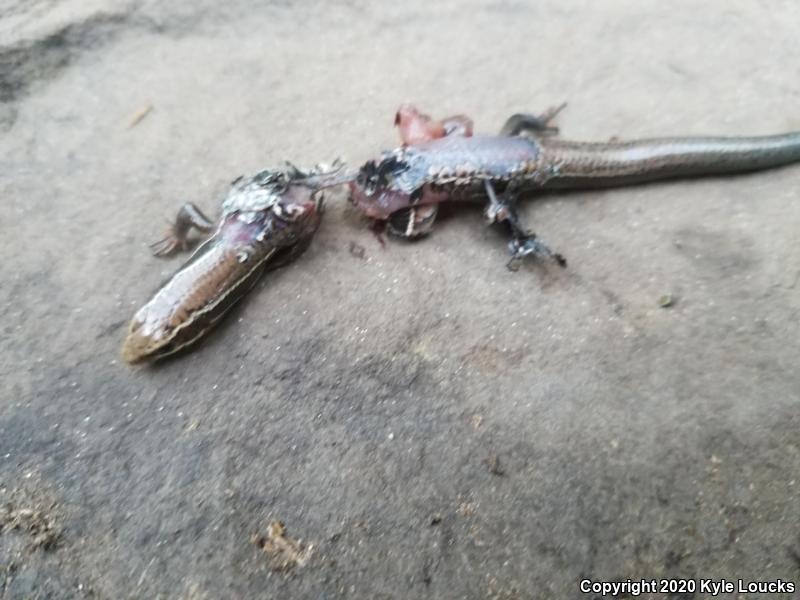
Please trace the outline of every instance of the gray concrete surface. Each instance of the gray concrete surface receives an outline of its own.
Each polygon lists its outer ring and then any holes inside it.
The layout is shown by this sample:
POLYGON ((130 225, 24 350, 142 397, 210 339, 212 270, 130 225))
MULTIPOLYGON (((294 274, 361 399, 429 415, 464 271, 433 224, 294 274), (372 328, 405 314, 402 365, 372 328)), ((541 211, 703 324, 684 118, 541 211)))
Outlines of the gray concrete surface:
POLYGON ((570 101, 560 120, 564 137, 591 139, 677 134, 757 134, 800 129, 800 7, 789 1, 611 1, 326 3, 321 2, 4 0, 0 5, 0 234, 0 381, 0 505, 0 598, 496 598, 581 598, 578 580, 663 577, 800 580, 800 371, 800 244, 799 167, 750 176, 544 197, 525 206, 525 218, 571 261, 567 271, 532 265, 515 274, 505 271, 504 235, 484 227, 478 209, 452 213, 424 243, 380 245, 355 212, 334 198, 312 248, 290 268, 271 274, 197 351, 154 368, 130 369, 117 358, 128 318, 182 259, 155 261, 146 249, 181 202, 192 199, 213 213, 231 178, 286 159, 308 164, 342 155, 354 164, 395 143, 392 115, 400 101, 413 101, 436 115, 467 111, 482 131, 495 131, 509 113, 570 101), (274 518, 285 522, 289 535, 315 547, 306 566, 277 574, 252 540, 274 518), (664 293, 678 298, 669 310, 657 306, 664 293), (366 248, 363 260, 349 253, 351 241, 366 248), (130 121, 149 104, 153 109, 134 127, 130 121))

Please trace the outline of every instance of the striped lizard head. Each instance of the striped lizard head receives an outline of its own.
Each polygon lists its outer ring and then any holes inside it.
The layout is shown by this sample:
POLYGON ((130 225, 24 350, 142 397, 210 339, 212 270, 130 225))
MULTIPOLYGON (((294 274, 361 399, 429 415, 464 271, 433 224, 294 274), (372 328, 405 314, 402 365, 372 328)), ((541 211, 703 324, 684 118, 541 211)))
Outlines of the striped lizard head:
POLYGON ((253 177, 236 179, 223 203, 222 218, 216 231, 133 317, 122 350, 123 359, 132 364, 156 359, 177 353, 204 336, 235 303, 249 291, 264 271, 285 264, 308 246, 320 222, 322 211, 322 188, 335 184, 332 171, 303 171, 291 166, 286 169, 263 171, 253 177))

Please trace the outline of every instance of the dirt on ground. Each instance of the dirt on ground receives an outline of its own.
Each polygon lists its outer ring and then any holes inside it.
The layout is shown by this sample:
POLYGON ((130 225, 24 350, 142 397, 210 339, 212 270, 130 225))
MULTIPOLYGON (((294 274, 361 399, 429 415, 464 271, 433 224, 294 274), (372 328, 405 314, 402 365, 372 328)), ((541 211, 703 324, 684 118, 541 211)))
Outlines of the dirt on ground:
POLYGON ((129 368, 118 355, 131 315, 184 259, 155 260, 147 248, 187 199, 214 215, 231 179, 288 160, 304 166, 341 157, 354 165, 397 143, 392 117, 400 102, 413 102, 434 115, 470 114, 478 132, 496 132, 509 114, 569 103, 557 120, 564 138, 595 140, 689 134, 745 135, 800 130, 800 7, 794 2, 485 1, 395 2, 72 0, 0 0, 0 346, 0 599, 432 598, 583 599, 578 582, 662 578, 800 581, 800 200, 800 166, 744 176, 542 196, 524 204, 522 218, 570 262, 566 269, 533 260, 514 274, 506 269, 506 233, 485 227, 479 206, 449 211, 430 237, 415 243, 379 239, 340 193, 331 195, 321 228, 308 251, 290 266, 269 274, 196 351, 152 367, 129 368))

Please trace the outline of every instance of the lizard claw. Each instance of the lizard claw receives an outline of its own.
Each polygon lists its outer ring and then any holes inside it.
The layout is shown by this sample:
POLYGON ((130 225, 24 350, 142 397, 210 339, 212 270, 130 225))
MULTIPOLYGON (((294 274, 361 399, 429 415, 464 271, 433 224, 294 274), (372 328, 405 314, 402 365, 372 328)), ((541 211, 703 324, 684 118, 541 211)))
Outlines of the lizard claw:
POLYGON ((178 251, 183 251, 187 249, 187 240, 176 235, 173 228, 171 226, 167 231, 165 237, 149 246, 154 256, 161 257, 166 257, 171 255, 178 251))
MULTIPOLYGON (((169 224, 164 238, 150 245, 153 254, 158 257, 168 256, 178 251, 186 251, 190 246, 187 236, 193 228, 209 234, 213 229, 214 225, 195 204, 190 202, 182 205, 174 221, 169 224)), ((234 185, 243 179, 241 177, 234 181, 234 185)))
POLYGON ((552 251, 547 245, 537 239, 536 234, 530 234, 513 239, 508 246, 511 254, 511 258, 507 264, 508 269, 514 271, 518 270, 524 257, 531 255, 544 257, 554 259, 559 266, 566 267, 567 263, 566 259, 560 254, 552 251))

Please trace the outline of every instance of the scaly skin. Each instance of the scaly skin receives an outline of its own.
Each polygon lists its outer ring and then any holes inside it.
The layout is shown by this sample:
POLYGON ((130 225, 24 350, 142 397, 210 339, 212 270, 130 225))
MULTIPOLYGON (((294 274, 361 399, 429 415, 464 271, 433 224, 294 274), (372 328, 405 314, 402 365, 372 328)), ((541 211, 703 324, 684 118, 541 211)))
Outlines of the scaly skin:
MULTIPOLYGON (((407 105, 403 106, 404 123, 398 116, 404 143, 407 132, 432 131, 428 139, 413 138, 413 145, 405 145, 363 165, 350 185, 351 200, 367 217, 394 222, 397 216, 452 200, 489 200, 487 215, 490 222, 509 222, 514 238, 510 245, 513 267, 525 254, 553 255, 561 264, 566 262, 523 228, 516 214, 515 206, 518 195, 538 190, 620 186, 670 178, 742 173, 776 167, 800 161, 800 132, 758 137, 688 137, 649 139, 624 142, 592 143, 562 141, 547 135, 555 130, 549 124, 560 108, 539 117, 521 114, 512 116, 497 136, 447 135, 430 124, 432 120, 407 105)), ((421 233, 409 223, 406 231, 395 225, 392 231, 409 237, 430 231, 431 221, 421 233)))
MULTIPOLYGON (((309 244, 320 222, 322 197, 317 193, 322 187, 338 183, 335 178, 326 179, 326 174, 305 174, 294 168, 284 170, 264 171, 251 178, 240 178, 234 182, 223 205, 223 215, 213 234, 134 316, 122 349, 122 357, 130 364, 158 359, 179 352, 204 336, 233 305, 248 292, 266 270, 281 266, 302 252, 309 244)), ((214 225, 192 204, 182 208, 166 239, 154 245, 155 254, 164 255, 185 247, 187 235, 192 226, 208 232, 214 225)))

